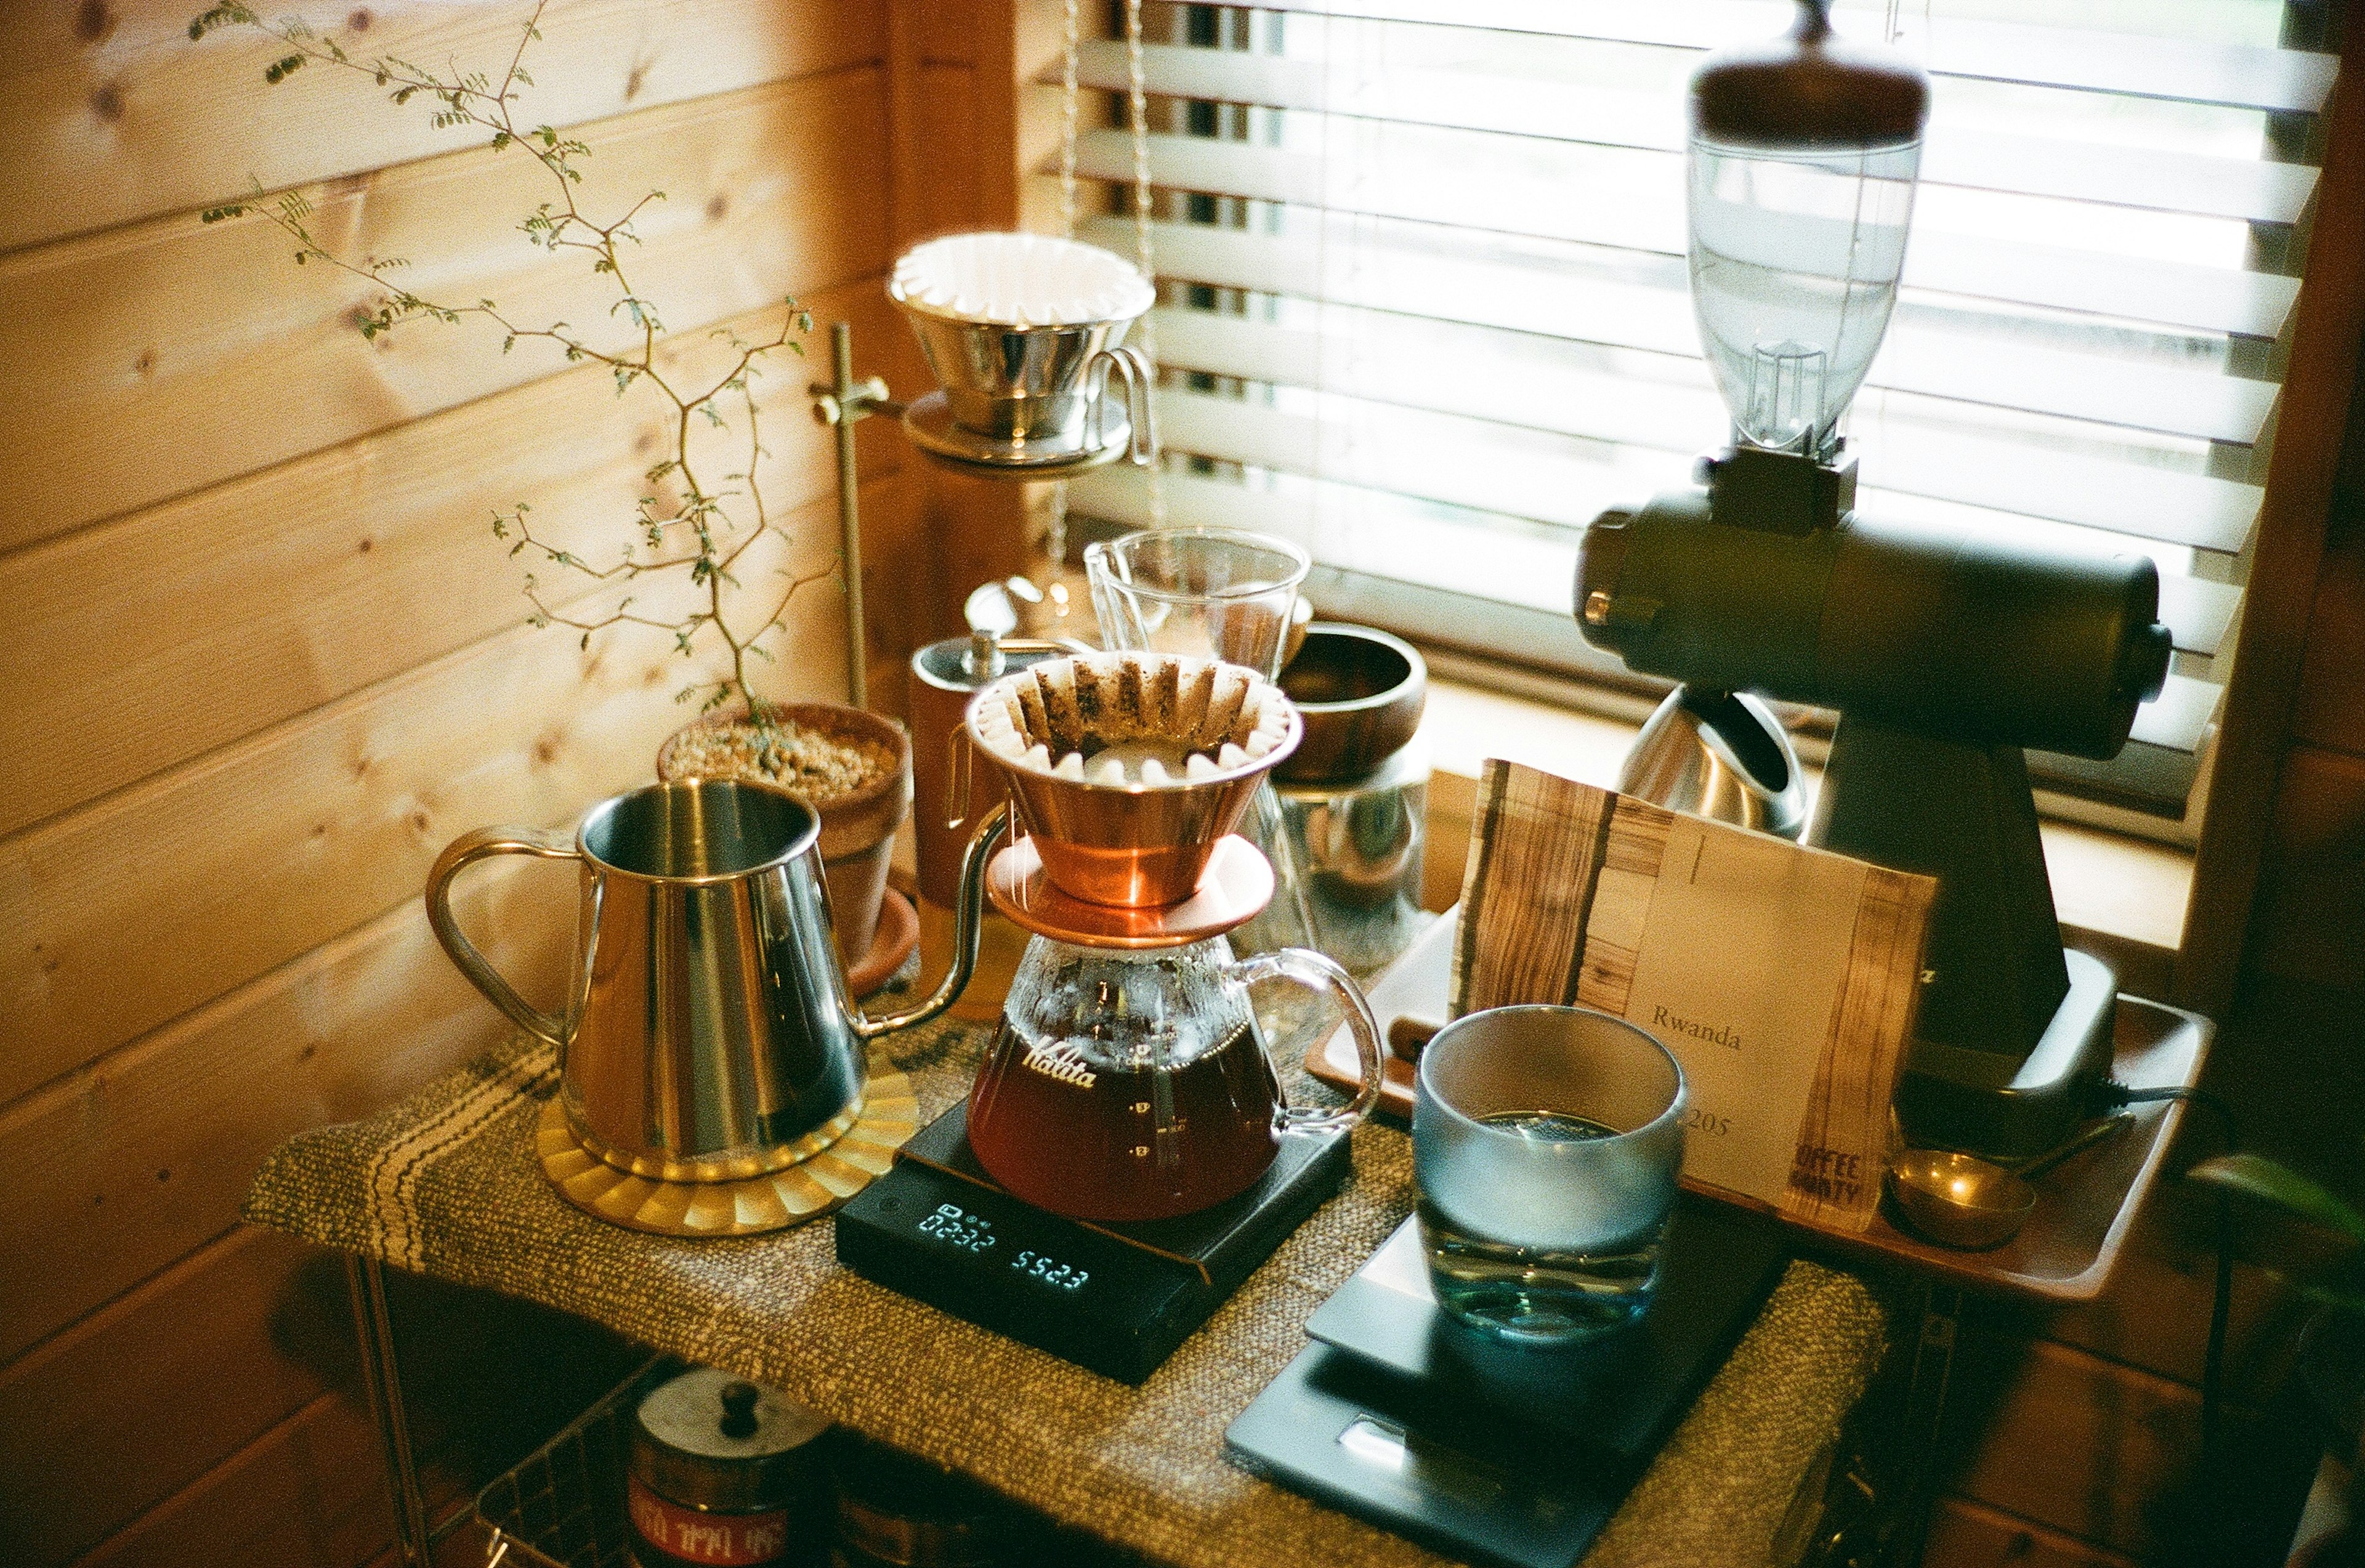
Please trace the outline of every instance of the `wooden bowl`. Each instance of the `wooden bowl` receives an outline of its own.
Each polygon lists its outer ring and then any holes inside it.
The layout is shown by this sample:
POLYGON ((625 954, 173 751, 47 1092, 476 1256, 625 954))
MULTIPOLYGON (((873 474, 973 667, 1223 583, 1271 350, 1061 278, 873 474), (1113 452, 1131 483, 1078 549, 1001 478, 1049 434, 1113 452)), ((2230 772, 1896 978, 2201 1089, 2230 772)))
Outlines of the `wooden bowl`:
POLYGON ((1419 653, 1405 641, 1376 629, 1347 623, 1316 622, 1308 627, 1303 644, 1278 680, 1304 718, 1305 736, 1296 751, 1274 771, 1277 780, 1292 783, 1332 782, 1360 778, 1373 771, 1414 736, 1426 705, 1426 665, 1419 653))

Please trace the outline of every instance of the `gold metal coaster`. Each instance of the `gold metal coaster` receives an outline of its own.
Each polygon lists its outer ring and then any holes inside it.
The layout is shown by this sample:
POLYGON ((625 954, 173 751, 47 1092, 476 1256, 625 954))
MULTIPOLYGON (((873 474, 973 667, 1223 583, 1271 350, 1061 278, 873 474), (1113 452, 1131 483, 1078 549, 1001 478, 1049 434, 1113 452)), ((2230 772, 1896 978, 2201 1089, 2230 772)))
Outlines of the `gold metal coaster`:
POLYGON ((633 1175, 603 1162, 584 1148, 568 1125, 560 1098, 555 1093, 544 1108, 537 1126, 537 1151, 545 1172, 566 1200, 601 1220, 648 1232, 689 1237, 748 1236, 785 1228, 829 1213, 890 1168, 894 1151, 917 1131, 918 1105, 903 1073, 873 1066, 857 1120, 839 1139, 800 1163, 751 1178, 717 1182, 668 1182, 633 1175))

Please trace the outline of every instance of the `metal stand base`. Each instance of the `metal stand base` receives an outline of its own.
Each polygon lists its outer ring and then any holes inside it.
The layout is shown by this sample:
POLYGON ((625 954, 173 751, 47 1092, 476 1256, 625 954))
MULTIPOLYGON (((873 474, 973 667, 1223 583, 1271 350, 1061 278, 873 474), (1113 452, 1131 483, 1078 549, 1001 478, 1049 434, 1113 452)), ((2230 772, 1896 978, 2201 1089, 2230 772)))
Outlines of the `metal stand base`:
POLYGON ((363 1383, 383 1445, 387 1477, 394 1503, 398 1560, 403 1568, 432 1568, 434 1535, 419 1478, 399 1380, 392 1325, 387 1301, 383 1266, 377 1260, 347 1254, 344 1262, 355 1324, 363 1383))

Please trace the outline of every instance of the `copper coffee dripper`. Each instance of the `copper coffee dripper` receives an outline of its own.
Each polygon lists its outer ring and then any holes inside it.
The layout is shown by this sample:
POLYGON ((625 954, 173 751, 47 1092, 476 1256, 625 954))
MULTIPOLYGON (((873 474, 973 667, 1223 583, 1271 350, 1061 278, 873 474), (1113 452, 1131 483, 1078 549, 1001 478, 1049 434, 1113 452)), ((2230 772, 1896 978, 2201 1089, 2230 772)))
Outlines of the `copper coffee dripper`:
MULTIPOLYGON (((1150 912, 1178 908, 1198 898, 1212 868, 1222 871, 1239 893, 1260 879, 1263 890, 1238 920, 1252 916, 1272 895, 1272 869, 1250 845, 1247 857, 1223 849, 1238 828, 1261 781, 1297 747, 1304 734, 1303 720, 1276 687, 1243 668, 1216 665, 1255 691, 1265 691, 1280 718, 1277 735, 1264 747, 1204 777, 1177 776, 1160 782, 1105 783, 1092 778, 1067 778, 997 752, 982 729, 988 703, 1004 704, 1006 681, 988 688, 971 701, 965 719, 974 747, 1002 769, 1013 801, 1013 846, 997 862, 990 890, 1016 886, 1016 868, 1032 862, 1051 890, 1073 903, 1113 913, 1087 918, 1131 927, 1113 912, 1150 912)), ((1158 672, 1209 667, 1207 662, 1129 654, 1090 655, 1036 666, 1014 678, 1024 680, 1059 666, 1158 672)), ((1203 728, 1198 734, 1147 737, 1216 754, 1224 743, 1203 728)), ((1254 726, 1235 721, 1228 733, 1246 737, 1254 726)), ((1051 930, 1046 934, 1082 939, 1082 933, 1051 930)))

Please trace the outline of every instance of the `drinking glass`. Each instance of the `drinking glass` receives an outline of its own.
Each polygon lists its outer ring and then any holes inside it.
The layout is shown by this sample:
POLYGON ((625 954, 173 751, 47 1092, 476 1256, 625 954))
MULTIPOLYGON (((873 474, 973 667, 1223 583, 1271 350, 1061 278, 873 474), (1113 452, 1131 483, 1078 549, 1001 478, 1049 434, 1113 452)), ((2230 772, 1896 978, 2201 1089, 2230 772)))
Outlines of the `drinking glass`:
POLYGON ((1435 1295, 1449 1315, 1491 1338, 1522 1345, 1564 1345, 1597 1338, 1636 1320, 1647 1310, 1656 1281, 1660 1244, 1681 1170, 1686 1087, 1680 1066, 1662 1044, 1633 1025, 1586 1008, 1527 1004, 1474 1013, 1441 1029, 1421 1054, 1413 1125, 1419 1224, 1435 1295))
POLYGON ((1277 678, 1300 586, 1311 566, 1309 557, 1297 545, 1273 536, 1218 528, 1169 528, 1140 531, 1087 547, 1085 562, 1104 648, 1220 658, 1277 678))

